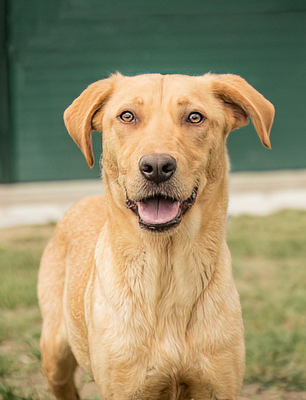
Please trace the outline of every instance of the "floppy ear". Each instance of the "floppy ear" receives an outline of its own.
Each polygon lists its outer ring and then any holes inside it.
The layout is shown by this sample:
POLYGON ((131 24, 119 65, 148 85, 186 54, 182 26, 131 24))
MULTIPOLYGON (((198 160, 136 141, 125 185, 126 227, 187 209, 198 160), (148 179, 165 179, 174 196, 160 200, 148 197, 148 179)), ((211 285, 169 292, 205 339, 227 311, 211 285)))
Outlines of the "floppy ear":
POLYGON ((213 75, 213 91, 218 97, 222 99, 224 103, 231 110, 230 125, 231 123, 230 130, 233 130, 248 124, 248 117, 252 120, 254 126, 263 145, 268 148, 271 148, 269 136, 274 117, 274 106, 242 78, 237 75, 227 74, 213 75))
POLYGON ((110 94, 113 86, 113 77, 111 77, 106 79, 100 80, 88 86, 73 102, 64 112, 64 121, 67 129, 70 135, 82 151, 89 166, 92 168, 94 164, 94 161, 92 145, 92 131, 96 130, 102 133, 102 125, 101 127, 102 117, 100 111, 104 103, 110 94))

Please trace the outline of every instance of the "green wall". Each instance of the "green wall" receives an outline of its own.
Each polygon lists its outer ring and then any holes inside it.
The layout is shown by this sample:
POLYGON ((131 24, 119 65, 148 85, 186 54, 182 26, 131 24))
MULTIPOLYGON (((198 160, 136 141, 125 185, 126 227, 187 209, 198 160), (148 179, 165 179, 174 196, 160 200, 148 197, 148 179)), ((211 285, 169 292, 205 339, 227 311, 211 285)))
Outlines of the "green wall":
POLYGON ((117 70, 126 74, 148 72, 202 74, 208 71, 237 73, 245 78, 276 105, 276 118, 272 133, 272 152, 262 147, 252 125, 232 133, 228 142, 233 170, 260 170, 306 168, 306 120, 305 116, 306 96, 306 8, 305 1, 250 0, 246 2, 239 0, 196 0, 192 2, 180 0, 155 1, 141 0, 120 1, 98 0, 9 0, 6 9, 7 22, 6 43, 9 78, 9 139, 5 139, 14 163, 1 163, 9 172, 2 171, 1 180, 25 181, 92 178, 100 176, 98 164, 101 137, 94 133, 96 160, 94 171, 89 169, 81 153, 66 131, 62 121, 63 111, 88 84, 117 70))

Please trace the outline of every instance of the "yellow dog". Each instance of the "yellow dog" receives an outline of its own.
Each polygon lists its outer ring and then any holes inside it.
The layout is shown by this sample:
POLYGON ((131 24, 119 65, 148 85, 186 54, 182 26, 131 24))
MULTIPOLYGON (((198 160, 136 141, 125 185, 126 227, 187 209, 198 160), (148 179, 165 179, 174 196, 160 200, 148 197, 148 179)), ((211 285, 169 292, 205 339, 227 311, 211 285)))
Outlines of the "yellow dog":
POLYGON ((102 167, 105 195, 86 198, 75 205, 65 214, 43 255, 39 277, 39 300, 43 318, 41 344, 43 367, 51 389, 57 399, 74 400, 79 399, 73 378, 77 364, 93 375, 103 400, 179 400, 234 400, 238 398, 244 372, 244 339, 240 302, 233 280, 225 227, 228 199, 228 158, 225 144, 229 132, 244 125, 251 119, 262 143, 270 148, 269 135, 274 115, 273 105, 239 76, 207 74, 203 76, 149 74, 129 77, 116 74, 106 79, 93 83, 65 111, 65 122, 69 133, 82 150, 90 167, 94 165, 91 138, 93 129, 103 133, 103 156, 102 167))

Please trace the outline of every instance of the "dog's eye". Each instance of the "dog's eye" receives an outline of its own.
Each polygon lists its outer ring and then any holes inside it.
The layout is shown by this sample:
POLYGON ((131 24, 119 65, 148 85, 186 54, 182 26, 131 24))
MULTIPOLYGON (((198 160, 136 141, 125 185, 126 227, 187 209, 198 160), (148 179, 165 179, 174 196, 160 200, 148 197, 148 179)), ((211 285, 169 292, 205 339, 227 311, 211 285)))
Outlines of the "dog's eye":
POLYGON ((197 112, 194 112, 190 113, 187 119, 187 122, 194 124, 198 124, 203 121, 204 117, 201 113, 197 112))
POLYGON ((135 121, 135 117, 133 113, 129 111, 126 111, 122 112, 119 116, 119 117, 123 122, 130 123, 135 121))

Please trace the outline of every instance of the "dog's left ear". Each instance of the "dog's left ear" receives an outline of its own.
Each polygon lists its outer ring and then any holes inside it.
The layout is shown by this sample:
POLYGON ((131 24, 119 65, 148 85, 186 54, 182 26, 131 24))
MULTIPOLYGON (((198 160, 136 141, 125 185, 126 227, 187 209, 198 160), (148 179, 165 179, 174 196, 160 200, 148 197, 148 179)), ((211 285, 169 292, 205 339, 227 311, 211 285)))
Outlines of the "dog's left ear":
POLYGON ((230 127, 229 131, 233 130, 248 124, 248 118, 251 119, 262 143, 266 148, 271 148, 269 136, 274 117, 274 106, 242 78, 238 75, 226 74, 222 74, 218 75, 213 75, 212 84, 213 93, 218 96, 230 110, 230 127))
POLYGON ((100 111, 104 103, 110 94, 113 87, 115 76, 109 78, 97 81, 87 87, 73 102, 64 112, 64 121, 67 129, 70 135, 82 151, 89 166, 93 168, 94 162, 91 133, 95 130, 102 132, 102 125, 101 127, 102 117, 100 111))

